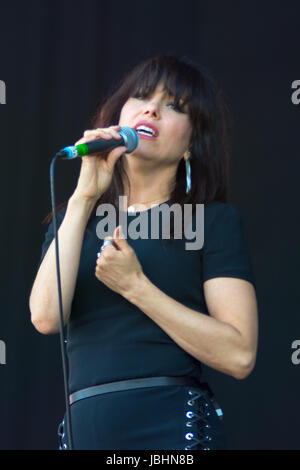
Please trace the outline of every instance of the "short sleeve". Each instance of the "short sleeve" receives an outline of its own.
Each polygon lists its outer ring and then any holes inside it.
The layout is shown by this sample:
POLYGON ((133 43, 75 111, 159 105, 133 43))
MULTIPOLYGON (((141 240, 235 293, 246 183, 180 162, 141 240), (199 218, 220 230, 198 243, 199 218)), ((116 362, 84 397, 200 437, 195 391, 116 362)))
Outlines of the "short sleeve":
MULTIPOLYGON (((48 249, 51 244, 54 237, 54 233, 53 218, 52 220, 48 226, 48 230, 45 234, 45 236, 41 251, 41 256, 40 260, 39 265, 40 266, 46 254, 48 249)), ((57 229, 59 228, 63 220, 66 211, 64 210, 57 213, 57 229)))
POLYGON ((244 228, 242 218, 238 210, 230 204, 226 203, 218 203, 208 207, 205 212, 204 227, 203 266, 203 281, 216 277, 234 277, 244 279, 252 283, 256 289, 256 283, 254 275, 250 256, 244 233, 244 228))

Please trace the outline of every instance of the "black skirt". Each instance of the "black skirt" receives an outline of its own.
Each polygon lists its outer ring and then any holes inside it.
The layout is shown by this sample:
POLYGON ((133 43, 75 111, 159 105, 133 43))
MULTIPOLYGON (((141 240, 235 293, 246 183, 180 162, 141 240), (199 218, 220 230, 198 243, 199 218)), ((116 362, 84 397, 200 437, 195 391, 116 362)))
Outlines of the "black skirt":
MULTIPOLYGON (((83 399, 71 404, 71 423, 73 446, 73 450, 225 450, 227 446, 221 409, 217 409, 211 398, 203 392, 200 386, 159 386, 155 387, 112 392, 83 399)), ((63 421, 59 426, 59 449, 68 449, 68 441, 64 417, 63 421)))

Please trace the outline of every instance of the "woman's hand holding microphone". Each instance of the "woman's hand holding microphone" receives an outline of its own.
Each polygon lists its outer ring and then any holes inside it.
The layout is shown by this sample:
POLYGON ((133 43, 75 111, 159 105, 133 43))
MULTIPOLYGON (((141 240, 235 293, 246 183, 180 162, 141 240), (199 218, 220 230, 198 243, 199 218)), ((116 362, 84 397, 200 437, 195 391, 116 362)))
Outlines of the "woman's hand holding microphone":
MULTIPOLYGON (((122 154, 127 150, 125 146, 121 146, 113 149, 108 153, 106 157, 102 154, 89 155, 82 157, 82 162, 79 176, 76 188, 73 194, 77 198, 87 201, 96 202, 107 189, 111 182, 115 164, 122 154)), ((77 145, 89 142, 94 140, 101 139, 109 140, 113 138, 120 140, 121 136, 118 132, 121 126, 117 125, 106 128, 101 128, 85 131, 83 137, 74 144, 77 145)))

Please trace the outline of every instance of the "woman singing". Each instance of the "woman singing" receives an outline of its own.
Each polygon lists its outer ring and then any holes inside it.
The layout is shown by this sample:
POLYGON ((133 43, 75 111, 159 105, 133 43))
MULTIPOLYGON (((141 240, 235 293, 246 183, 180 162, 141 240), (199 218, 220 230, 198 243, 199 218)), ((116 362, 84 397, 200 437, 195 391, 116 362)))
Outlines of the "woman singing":
MULTIPOLYGON (((239 210, 227 202, 229 157, 227 107, 216 82, 207 71, 188 60, 169 56, 159 56, 148 60, 135 68, 99 109, 91 127, 76 144, 98 139, 120 139, 120 126, 128 126, 136 130, 139 140, 137 148, 130 154, 124 145, 102 155, 83 156, 77 186, 59 214, 59 247, 64 321, 67 329, 67 345, 73 449, 135 450, 226 449, 222 414, 208 385, 202 382, 201 363, 237 379, 243 379, 250 374, 255 364, 258 334, 255 283, 239 210), (163 235, 161 223, 158 236, 153 236, 153 217, 173 205, 184 211, 184 205, 192 207, 193 228, 198 222, 196 204, 204 207, 204 243, 197 249, 187 249, 185 231, 180 238, 174 235, 177 215, 172 212, 169 238, 163 235), (116 219, 113 230, 100 238, 98 231, 105 214, 97 212, 103 203, 115 209, 116 219), (134 236, 138 230, 147 229, 148 236, 134 236)), ((36 329, 43 334, 59 333, 59 316, 53 226, 51 221, 43 244, 41 261, 30 297, 31 320, 36 329)), ((61 448, 68 448, 64 420, 60 426, 61 448)))

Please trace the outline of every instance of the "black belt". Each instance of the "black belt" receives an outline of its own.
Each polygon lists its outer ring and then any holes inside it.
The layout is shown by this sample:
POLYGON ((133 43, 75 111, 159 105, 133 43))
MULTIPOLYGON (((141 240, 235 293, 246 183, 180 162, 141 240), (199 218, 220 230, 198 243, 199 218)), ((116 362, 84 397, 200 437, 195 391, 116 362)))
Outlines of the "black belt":
POLYGON ((69 403, 72 404, 77 401, 83 399, 106 393, 149 387, 164 386, 178 385, 195 387, 203 389, 203 393, 208 392, 209 397, 212 393, 208 385, 204 383, 200 383, 189 377, 148 377, 146 378, 132 379, 107 383, 86 388, 72 393, 69 397, 69 403))

